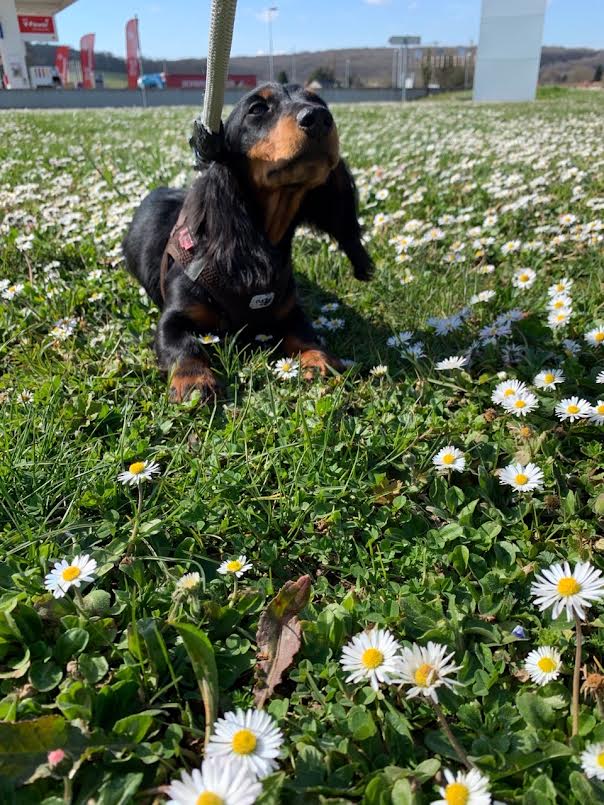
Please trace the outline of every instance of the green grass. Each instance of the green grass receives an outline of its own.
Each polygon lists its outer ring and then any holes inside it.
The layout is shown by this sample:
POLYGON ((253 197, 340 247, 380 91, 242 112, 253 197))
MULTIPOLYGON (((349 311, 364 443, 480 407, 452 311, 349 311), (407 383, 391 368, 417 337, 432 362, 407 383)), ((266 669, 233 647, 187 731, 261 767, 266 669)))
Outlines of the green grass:
MULTIPOLYGON (((158 314, 119 265, 119 242, 138 200, 154 185, 191 181, 187 136, 196 109, 4 113, 0 118, 0 277, 24 285, 13 299, 0 299, 0 799, 1 803, 145 803, 164 801, 158 788, 201 762, 206 721, 199 681, 219 713, 252 706, 259 616, 285 582, 310 574, 312 596, 300 613, 303 644, 266 707, 285 734, 279 770, 264 783, 263 803, 429 803, 438 800, 443 768, 462 769, 428 699, 406 699, 406 688, 348 683, 339 663, 342 648, 355 634, 374 625, 389 629, 402 644, 440 642, 455 654, 460 688, 437 693, 453 733, 490 783, 494 800, 534 805, 602 802, 604 785, 583 775, 578 757, 585 746, 603 740, 602 699, 581 695, 579 735, 571 738, 570 687, 574 658, 573 625, 537 610, 529 591, 536 572, 557 561, 589 561, 603 570, 604 483, 602 425, 557 420, 553 403, 576 393, 593 403, 604 395, 595 378, 604 368, 604 347, 589 346, 582 335, 604 319, 602 246, 604 197, 601 99, 589 93, 549 97, 533 106, 479 106, 454 102, 334 108, 343 149, 361 188, 361 212, 378 272, 372 284, 357 284, 344 257, 321 238, 302 232, 295 242, 295 264, 304 304, 315 319, 324 303, 337 301, 344 328, 324 333, 330 350, 356 363, 345 375, 320 381, 278 381, 272 370, 278 351, 243 352, 232 338, 222 339, 211 357, 226 392, 216 406, 170 403, 151 348, 158 314), (520 421, 490 402, 500 371, 531 384, 537 370, 561 367, 567 380, 554 393, 538 391, 539 409, 520 421), (87 552, 99 563, 94 582, 57 600, 44 590, 44 576, 57 560, 87 552), (562 674, 542 688, 526 680, 522 667, 528 652, 541 645, 555 646, 563 656, 562 674), (572 279, 573 317, 561 331, 547 328, 547 287, 563 276, 572 279), (495 474, 513 461, 534 462, 544 471, 544 489, 517 496, 495 474), (158 461, 162 473, 138 495, 116 475, 137 460, 158 461), (527 314, 493 345, 477 345, 480 329, 513 307, 527 314), (487 288, 495 297, 472 306, 459 329, 439 337, 426 319, 454 315, 487 288), (449 443, 465 452, 466 471, 439 477, 431 459, 449 443), (426 355, 415 360, 386 345, 389 335, 411 329, 426 355), (236 584, 216 572, 220 563, 243 553, 253 566, 236 584), (393 239, 412 220, 419 221, 407 262, 397 262, 393 239), (437 372, 434 362, 472 347, 472 362, 461 372, 437 372), (529 265, 538 277, 528 291, 512 287, 513 272, 529 265), (200 573, 200 586, 189 594, 178 593, 177 582, 187 572, 200 573), (69 758, 53 771, 45 758, 53 748, 64 748, 69 758), (429 225, 442 228, 444 239, 423 245, 420 238, 429 225), (73 318, 73 331, 60 341, 53 325, 73 318), (506 256, 501 246, 517 238, 522 248, 506 256), (379 363, 389 367, 381 379, 368 373, 379 363), (562 339, 576 340, 579 352, 571 356, 562 339), (565 212, 577 216, 574 226, 559 222, 565 212), (207 674, 214 656, 218 683, 207 674), (378 212, 392 217, 374 227, 378 212), (511 634, 520 624, 527 639, 511 634)), ((600 674, 604 635, 603 605, 595 602, 585 626, 582 662, 587 672, 600 674)))

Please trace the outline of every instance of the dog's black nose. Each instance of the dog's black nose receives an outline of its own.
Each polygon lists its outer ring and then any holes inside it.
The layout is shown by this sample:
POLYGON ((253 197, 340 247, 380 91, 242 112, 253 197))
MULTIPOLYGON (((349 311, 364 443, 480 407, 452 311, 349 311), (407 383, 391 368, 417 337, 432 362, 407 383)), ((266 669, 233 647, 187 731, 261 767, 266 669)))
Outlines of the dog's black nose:
POLYGON ((299 125, 309 136, 316 137, 320 137, 326 135, 333 125, 333 119, 329 110, 319 106, 313 106, 302 109, 297 116, 297 121, 299 125))

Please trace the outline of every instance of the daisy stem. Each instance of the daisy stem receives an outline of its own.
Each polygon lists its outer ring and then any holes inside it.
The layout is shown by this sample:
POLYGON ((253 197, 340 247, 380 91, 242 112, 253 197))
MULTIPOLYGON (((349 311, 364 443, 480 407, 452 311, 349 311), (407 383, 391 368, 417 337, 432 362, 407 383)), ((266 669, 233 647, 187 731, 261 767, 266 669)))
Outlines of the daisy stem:
POLYGON ((579 729, 579 703, 580 681, 581 656, 582 652, 582 631, 580 618, 575 614, 576 634, 576 644, 575 661, 573 677, 572 700, 572 737, 577 736, 579 729))
POLYGON ((82 613, 84 612, 84 604, 82 595, 79 587, 75 586, 73 587, 74 593, 74 603, 79 612, 82 613))
POLYGON ((137 538, 142 510, 143 502, 143 496, 142 483, 138 483, 138 501, 135 513, 133 526, 126 553, 129 554, 134 546, 137 538))
POLYGON ((469 759, 465 751, 453 733, 447 722, 441 707, 437 702, 432 702, 435 711, 440 725, 442 729, 458 756, 460 760, 466 767, 469 770, 475 769, 476 767, 469 759))
POLYGON ((236 598, 238 587, 238 581, 237 576, 234 576, 234 578, 233 589, 230 597, 233 604, 236 598))

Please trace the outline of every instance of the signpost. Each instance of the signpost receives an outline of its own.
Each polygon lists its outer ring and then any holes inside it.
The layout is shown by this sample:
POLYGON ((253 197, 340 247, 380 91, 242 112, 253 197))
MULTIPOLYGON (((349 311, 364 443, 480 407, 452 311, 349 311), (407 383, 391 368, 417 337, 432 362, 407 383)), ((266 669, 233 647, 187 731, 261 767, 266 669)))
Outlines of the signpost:
POLYGON ((393 36, 389 38, 389 44, 392 46, 397 46, 400 48, 401 56, 401 82, 402 92, 401 99, 404 103, 406 99, 407 59, 409 45, 419 45, 421 42, 421 37, 409 35, 405 35, 403 36, 393 36))

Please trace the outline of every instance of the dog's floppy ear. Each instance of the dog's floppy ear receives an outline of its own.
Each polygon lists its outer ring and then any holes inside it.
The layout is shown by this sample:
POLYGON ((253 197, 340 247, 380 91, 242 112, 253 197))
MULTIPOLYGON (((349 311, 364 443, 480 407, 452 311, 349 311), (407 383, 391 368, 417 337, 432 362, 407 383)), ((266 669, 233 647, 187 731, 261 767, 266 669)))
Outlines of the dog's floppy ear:
POLYGON ((361 242, 361 230, 358 220, 358 198, 354 180, 344 160, 340 159, 337 165, 331 172, 325 184, 313 189, 306 195, 300 211, 300 219, 334 237, 352 264, 355 278, 365 281, 370 279, 374 270, 374 264, 361 242))

